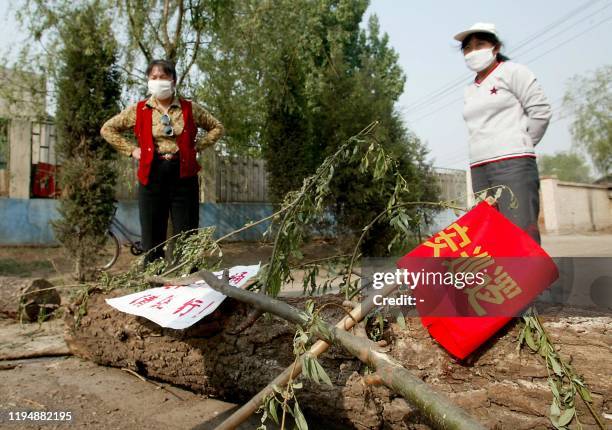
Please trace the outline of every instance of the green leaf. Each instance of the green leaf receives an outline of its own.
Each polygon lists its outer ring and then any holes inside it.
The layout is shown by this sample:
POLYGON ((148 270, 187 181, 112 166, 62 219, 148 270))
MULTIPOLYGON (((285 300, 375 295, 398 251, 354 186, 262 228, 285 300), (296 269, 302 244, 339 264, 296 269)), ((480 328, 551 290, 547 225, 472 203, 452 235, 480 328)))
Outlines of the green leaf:
POLYGON ((582 398, 587 402, 591 403, 592 402, 592 398, 590 392, 586 387, 579 385, 578 384, 577 388, 580 393, 582 398))
MULTIPOLYGON (((332 334, 327 325, 322 323, 318 318, 315 321, 316 328, 322 336, 329 339, 333 338, 332 334)), ((355 281, 359 281, 358 279, 355 281)))
POLYGON ((517 351, 521 347, 524 341, 525 337, 525 332, 526 328, 524 326, 519 335, 518 341, 517 339, 518 344, 517 347, 517 351))
POLYGON ((549 350, 548 344, 545 342, 541 342, 538 350, 538 354, 545 359, 548 354, 549 350))
POLYGON ((548 383, 552 393, 555 399, 556 398, 558 400, 560 399, 560 395, 556 383, 552 378, 548 378, 548 383))
POLYGON ((406 330, 406 324, 404 316, 401 312, 398 311, 397 317, 396 317, 398 325, 399 325, 402 330, 406 330))
POLYGON ((558 425, 562 427, 565 426, 571 422, 575 414, 575 408, 571 408, 564 410, 561 414, 558 420, 558 425))
POLYGON ((308 430, 308 426, 304 416, 303 415, 302 411, 300 410, 298 402, 296 401, 294 405, 293 414, 295 419, 295 423, 298 429, 299 430, 308 430))
POLYGON ((532 334, 531 329, 527 324, 525 327, 525 340, 527 344, 534 352, 538 351, 538 347, 535 342, 532 334))
POLYGON ((484 201, 487 196, 487 192, 485 191, 483 191, 476 194, 475 197, 476 202, 484 201))
POLYGON ((312 315, 312 314, 314 310, 314 305, 315 307, 314 301, 310 300, 309 299, 306 303, 305 309, 308 314, 312 315))
POLYGON ((556 399, 553 399, 553 402, 551 403, 550 410, 550 415, 556 417, 558 417, 561 413, 559 406, 556 401, 556 399))
POLYGON ((278 401, 274 398, 273 398, 269 401, 268 406, 269 414, 278 425, 279 423, 276 407, 278 401))
POLYGON ((302 361, 302 366, 304 375, 309 379, 314 381, 318 384, 318 377, 315 373, 313 367, 312 360, 311 356, 307 354, 303 356, 302 361))
POLYGON ((555 357, 551 354, 547 356, 549 360, 553 370, 556 375, 561 376, 563 375, 563 372, 561 366, 555 357))
POLYGON ((313 358, 312 360, 318 376, 321 380, 324 383, 330 386, 334 386, 333 385, 329 377, 323 367, 316 358, 313 358))

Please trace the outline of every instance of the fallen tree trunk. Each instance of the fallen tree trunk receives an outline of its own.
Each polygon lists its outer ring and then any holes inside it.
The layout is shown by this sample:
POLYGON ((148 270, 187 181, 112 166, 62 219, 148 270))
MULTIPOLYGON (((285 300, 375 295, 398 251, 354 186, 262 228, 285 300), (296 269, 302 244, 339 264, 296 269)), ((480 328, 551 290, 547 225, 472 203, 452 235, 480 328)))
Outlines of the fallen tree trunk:
MULTIPOLYGON (((362 362, 374 369, 379 380, 411 403, 428 422, 438 429, 469 430, 478 430, 484 428, 465 412, 434 391, 422 381, 415 377, 398 363, 382 352, 376 343, 365 337, 358 337, 336 327, 332 326, 323 320, 319 320, 317 324, 310 326, 313 334, 328 344, 341 346, 362 362)), ((198 273, 210 287, 230 297, 252 305, 261 310, 265 311, 301 326, 306 327, 310 321, 308 315, 283 302, 262 294, 258 294, 231 287, 226 279, 221 280, 211 273, 206 271, 202 271, 198 273)), ((228 276, 226 271, 224 276, 228 276)))
MULTIPOLYGON (((89 299, 87 314, 81 318, 81 325, 75 325, 74 315, 68 314, 67 342, 73 353, 101 364, 129 368, 145 376, 183 386, 201 393, 239 403, 245 402, 293 362, 292 343, 294 327, 286 321, 275 317, 258 319, 254 325, 238 335, 228 334, 241 324, 251 308, 244 304, 228 298, 214 313, 187 330, 164 329, 147 320, 118 312, 104 303, 102 294, 94 294, 89 299)), ((407 319, 405 331, 392 322, 384 334, 390 345, 389 355, 420 378, 448 396, 489 428, 525 429, 551 427, 547 417, 552 396, 546 382, 546 370, 539 357, 525 351, 516 351, 517 326, 509 326, 476 355, 468 365, 454 362, 430 337, 417 319, 407 319)), ((422 416, 403 399, 384 386, 365 385, 363 381, 365 366, 355 358, 334 345, 319 360, 332 380, 333 387, 316 385, 307 381, 297 395, 306 415, 314 416, 326 428, 392 429, 425 428, 422 416)), ((574 317, 545 320, 545 326, 566 357, 571 356, 573 366, 592 390, 595 410, 610 412, 612 392, 610 352, 612 322, 609 318, 574 317)), ((326 307, 322 314, 326 321, 338 321, 344 314, 335 307, 326 307)), ((578 411, 586 428, 595 428, 595 423, 582 404, 577 401, 578 411)), ((343 303, 338 296, 325 296, 317 299, 318 306, 328 302, 343 303)), ((305 298, 291 298, 283 301, 301 308, 305 298)))

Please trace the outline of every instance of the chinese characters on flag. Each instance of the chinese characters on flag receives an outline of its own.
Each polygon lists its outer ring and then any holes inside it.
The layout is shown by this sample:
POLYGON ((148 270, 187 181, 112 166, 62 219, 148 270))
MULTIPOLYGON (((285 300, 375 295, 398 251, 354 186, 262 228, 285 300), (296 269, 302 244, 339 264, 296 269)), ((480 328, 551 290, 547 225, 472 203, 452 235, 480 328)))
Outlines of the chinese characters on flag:
MULTIPOLYGON (((168 285, 139 292, 124 296, 105 300, 107 303, 116 309, 123 312, 144 317, 164 327, 179 329, 187 328, 211 313, 219 306, 226 296, 212 289, 202 281, 197 283, 185 286, 172 286, 168 285)), ((260 265, 236 266, 229 269, 230 278, 229 284, 240 289, 259 272, 260 265)), ((222 271, 213 273, 221 279, 222 271)))
POLYGON ((545 289, 558 278, 558 270, 549 255, 527 234, 486 202, 482 202, 444 230, 430 238, 398 261, 397 267, 411 271, 438 272, 450 272, 454 274, 479 273, 481 282, 458 286, 419 285, 415 287, 416 305, 423 324, 434 338, 449 352, 459 358, 465 358, 508 322, 512 317, 517 316, 545 289))

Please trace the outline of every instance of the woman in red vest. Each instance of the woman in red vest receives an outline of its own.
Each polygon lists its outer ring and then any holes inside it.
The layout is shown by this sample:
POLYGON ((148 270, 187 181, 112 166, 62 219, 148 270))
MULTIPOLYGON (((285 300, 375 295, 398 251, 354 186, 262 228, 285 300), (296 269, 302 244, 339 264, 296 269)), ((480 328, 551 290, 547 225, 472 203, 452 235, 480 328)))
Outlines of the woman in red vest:
POLYGON ((138 174, 139 187, 138 196, 143 249, 148 253, 145 261, 149 262, 164 255, 161 243, 166 240, 168 215, 170 215, 175 234, 197 228, 199 221, 199 192, 197 172, 201 169, 196 158, 197 153, 214 144, 224 133, 223 125, 205 109, 197 104, 176 96, 176 85, 177 77, 174 65, 170 61, 156 60, 148 65, 146 72, 150 97, 130 106, 106 122, 101 129, 101 135, 119 152, 139 161, 138 174), (121 134, 132 129, 137 139, 137 146, 121 134), (198 127, 207 131, 206 137, 198 141, 197 137, 198 127))

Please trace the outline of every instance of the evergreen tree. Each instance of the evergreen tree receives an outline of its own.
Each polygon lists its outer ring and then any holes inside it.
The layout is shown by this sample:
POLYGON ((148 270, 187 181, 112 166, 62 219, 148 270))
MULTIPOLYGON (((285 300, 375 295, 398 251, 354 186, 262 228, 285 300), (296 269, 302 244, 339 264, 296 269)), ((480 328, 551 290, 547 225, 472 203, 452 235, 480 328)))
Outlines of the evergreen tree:
MULTIPOLYGON (((313 173, 323 160, 349 138, 374 121, 380 122, 376 132, 377 139, 400 165, 401 174, 409 181, 413 191, 412 200, 436 200, 437 189, 429 164, 425 161, 426 149, 419 139, 407 130, 394 106, 404 89, 405 77, 398 63, 397 53, 388 45, 388 36, 381 33, 376 17, 371 18, 366 29, 360 28, 368 4, 367 0, 327 0, 315 2, 307 0, 279 0, 273 3, 252 1, 236 2, 229 8, 213 42, 218 54, 202 62, 200 69, 207 70, 208 84, 200 89, 200 99, 209 103, 215 112, 223 112, 223 118, 234 125, 228 128, 227 142, 232 150, 253 152, 254 148, 260 150, 267 162, 271 195, 278 201, 289 191, 299 188, 304 177, 313 173)), ((383 210, 394 188, 394 178, 389 177, 389 194, 374 193, 369 176, 359 174, 357 166, 338 166, 332 185, 336 199, 329 203, 337 221, 346 231, 359 233, 362 227, 383 210)), ((368 254, 381 254, 390 234, 387 227, 377 226, 370 231, 363 248, 368 254)), ((411 209, 414 230, 428 213, 411 209)))
POLYGON ((60 51, 57 86, 58 100, 56 115, 56 122, 58 133, 57 153, 61 161, 61 172, 60 181, 62 192, 59 208, 61 219, 53 223, 56 236, 74 259, 76 276, 81 280, 92 267, 85 267, 85 263, 92 263, 106 238, 105 234, 114 211, 114 200, 115 176, 110 161, 113 155, 112 149, 99 134, 101 124, 119 110, 118 102, 120 95, 120 74, 115 65, 117 48, 110 29, 110 20, 105 17, 105 12, 98 2, 94 1, 71 10, 63 18, 59 28, 59 40, 63 46, 60 51))

